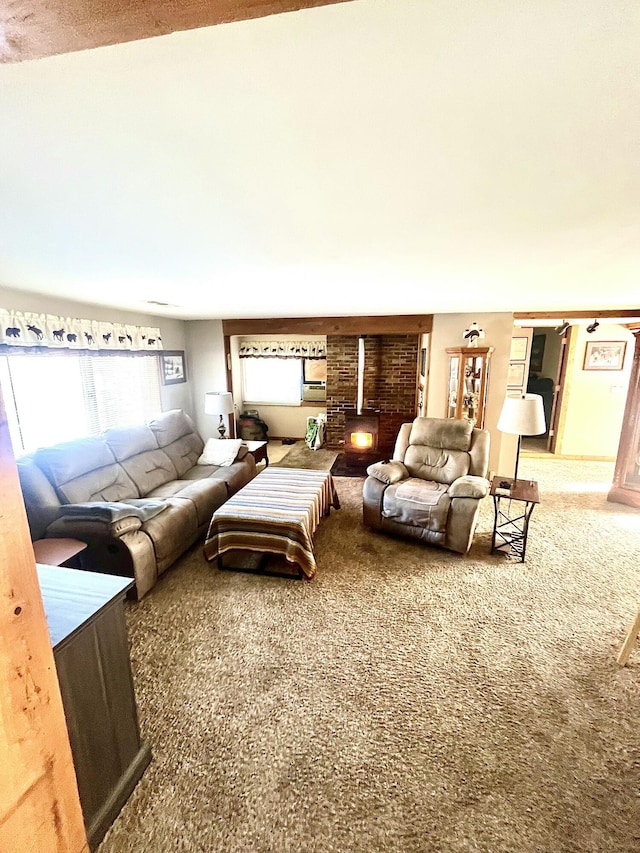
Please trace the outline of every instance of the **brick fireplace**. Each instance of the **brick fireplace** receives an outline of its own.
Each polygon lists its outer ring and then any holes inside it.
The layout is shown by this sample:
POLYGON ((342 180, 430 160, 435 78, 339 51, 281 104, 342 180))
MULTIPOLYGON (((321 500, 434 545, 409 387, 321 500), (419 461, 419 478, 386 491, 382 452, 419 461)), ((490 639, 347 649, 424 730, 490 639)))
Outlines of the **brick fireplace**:
POLYGON ((329 447, 366 455, 370 453, 377 459, 387 458, 391 454, 400 424, 415 418, 417 411, 417 380, 419 345, 418 335, 373 335, 364 337, 364 368, 362 372, 362 407, 358 413, 358 359, 359 339, 356 335, 327 335, 327 419, 326 442, 329 447), (347 436, 353 432, 354 418, 366 419, 364 431, 374 432, 373 448, 347 448, 347 436))

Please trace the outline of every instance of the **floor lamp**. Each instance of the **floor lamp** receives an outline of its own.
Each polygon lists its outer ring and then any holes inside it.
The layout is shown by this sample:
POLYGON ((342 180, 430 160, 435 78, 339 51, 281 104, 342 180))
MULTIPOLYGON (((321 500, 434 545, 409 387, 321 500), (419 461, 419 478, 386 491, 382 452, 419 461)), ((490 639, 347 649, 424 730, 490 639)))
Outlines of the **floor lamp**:
POLYGON ((226 439, 226 427, 225 420, 226 416, 234 412, 233 398, 231 392, 205 392, 205 414, 216 416, 219 415, 219 421, 218 430, 220 439, 226 439))
POLYGON ((517 479, 521 439, 522 435, 539 435, 546 432, 546 427, 543 400, 540 395, 528 393, 520 396, 506 397, 502 409, 498 422, 497 427, 501 432, 518 435, 518 440, 514 478, 514 483, 517 479))

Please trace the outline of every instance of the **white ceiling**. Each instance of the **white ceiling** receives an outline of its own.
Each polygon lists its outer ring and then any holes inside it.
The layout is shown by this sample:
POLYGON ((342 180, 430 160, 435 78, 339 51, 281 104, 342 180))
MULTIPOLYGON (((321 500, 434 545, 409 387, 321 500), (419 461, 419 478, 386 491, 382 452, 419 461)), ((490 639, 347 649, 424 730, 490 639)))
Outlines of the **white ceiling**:
POLYGON ((639 0, 481 0, 356 0, 345 3, 0 67, 0 285, 181 318, 275 317, 468 311, 634 308, 640 303, 640 8, 639 0), (173 303, 155 310, 146 300, 173 303))

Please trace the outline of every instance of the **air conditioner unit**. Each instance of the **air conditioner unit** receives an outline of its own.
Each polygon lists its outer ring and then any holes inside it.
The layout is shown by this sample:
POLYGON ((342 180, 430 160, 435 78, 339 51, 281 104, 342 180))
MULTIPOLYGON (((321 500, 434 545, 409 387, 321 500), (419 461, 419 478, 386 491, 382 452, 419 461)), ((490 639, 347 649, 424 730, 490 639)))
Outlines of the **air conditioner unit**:
POLYGON ((302 400, 308 402, 326 402, 326 385, 318 383, 303 383, 302 389, 303 387, 302 400))

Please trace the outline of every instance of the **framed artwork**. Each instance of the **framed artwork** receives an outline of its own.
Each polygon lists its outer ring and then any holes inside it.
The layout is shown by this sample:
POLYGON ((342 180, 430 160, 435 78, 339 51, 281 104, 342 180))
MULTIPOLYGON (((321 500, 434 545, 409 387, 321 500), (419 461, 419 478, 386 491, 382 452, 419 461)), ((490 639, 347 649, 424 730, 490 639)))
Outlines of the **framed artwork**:
POLYGON ((623 367, 626 345, 626 341, 590 341, 586 343, 583 370, 621 370, 623 367))
POLYGON ((426 348, 421 348, 420 353, 420 375, 424 378, 426 375, 426 356, 427 352, 426 348))
POLYGON ((511 344, 510 359, 513 361, 525 361, 527 356, 528 337, 512 337, 511 344))
POLYGON ((532 341, 530 363, 530 371, 533 373, 541 373, 543 368, 543 358, 546 340, 546 334, 541 334, 539 335, 534 335, 532 341))
POLYGON ((520 388, 524 385, 525 373, 525 363, 510 363, 508 375, 507 387, 514 388, 520 388))
POLYGON ((184 351, 165 351, 160 354, 161 375, 163 385, 168 385, 186 382, 186 369, 185 364, 184 351))

